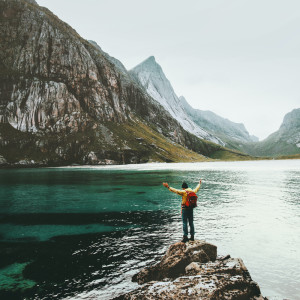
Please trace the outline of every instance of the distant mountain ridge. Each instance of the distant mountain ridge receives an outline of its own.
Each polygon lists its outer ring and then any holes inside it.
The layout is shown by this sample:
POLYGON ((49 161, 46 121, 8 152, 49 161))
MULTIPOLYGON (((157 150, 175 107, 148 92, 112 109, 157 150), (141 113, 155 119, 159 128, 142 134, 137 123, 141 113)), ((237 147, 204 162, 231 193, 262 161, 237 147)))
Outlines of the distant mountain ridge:
POLYGON ((277 131, 268 136, 267 138, 260 142, 251 144, 244 144, 241 150, 251 155, 264 156, 274 156, 287 155, 300 154, 300 108, 297 108, 286 114, 280 127, 277 131))
POLYGON ((178 97, 175 93, 173 88, 170 82, 165 75, 161 67, 156 61, 154 56, 151 56, 128 72, 136 80, 139 85, 143 86, 146 92, 159 103, 188 131, 203 139, 209 140, 235 150, 241 151, 250 155, 257 156, 276 156, 296 154, 300 153, 300 116, 299 109, 296 109, 286 115, 279 130, 271 135, 262 142, 256 136, 250 135, 243 123, 236 123, 222 117, 210 111, 203 111, 198 109, 194 109, 183 96, 178 97))
POLYGON ((173 87, 165 75, 160 65, 156 61, 154 56, 151 56, 128 72, 136 78, 137 82, 143 86, 149 95, 150 95, 168 110, 173 117, 176 118, 185 129, 190 132, 201 138, 212 141, 227 147, 228 141, 234 141, 251 142, 258 139, 250 136, 244 125, 235 123, 221 117, 210 111, 203 111, 192 108, 185 98, 183 96, 179 97, 175 94, 173 87))
POLYGON ((202 128, 195 124, 182 108, 180 100, 175 93, 173 88, 171 84, 165 75, 160 65, 156 61, 154 56, 151 56, 128 72, 136 79, 138 83, 142 85, 150 96, 151 96, 159 103, 182 125, 184 129, 197 136, 200 138, 208 140, 221 145, 225 145, 223 141, 215 136, 209 133, 202 128))

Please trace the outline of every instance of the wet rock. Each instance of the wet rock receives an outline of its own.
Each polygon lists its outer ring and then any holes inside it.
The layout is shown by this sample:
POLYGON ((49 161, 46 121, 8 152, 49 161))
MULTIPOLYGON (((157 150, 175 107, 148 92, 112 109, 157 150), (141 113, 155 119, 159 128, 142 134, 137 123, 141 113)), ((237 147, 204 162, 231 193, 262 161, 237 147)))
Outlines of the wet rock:
POLYGON ((258 285, 252 280, 250 275, 242 260, 238 258, 232 258, 229 256, 217 257, 217 247, 203 241, 185 243, 178 243, 171 245, 166 254, 158 264, 144 269, 133 277, 133 281, 143 284, 140 288, 114 299, 120 300, 155 299, 198 299, 207 300, 211 299, 218 300, 226 299, 231 300, 235 299, 256 300, 268 299, 262 296, 258 285))
POLYGON ((192 262, 198 262, 202 263, 215 260, 217 253, 217 247, 211 244, 207 243, 203 241, 196 241, 187 244, 179 242, 174 244, 170 246, 167 252, 163 258, 162 258, 161 262, 153 266, 144 269, 140 272, 134 276, 132 280, 141 284, 154 280, 161 280, 165 278, 175 278, 185 273, 185 268, 192 262))

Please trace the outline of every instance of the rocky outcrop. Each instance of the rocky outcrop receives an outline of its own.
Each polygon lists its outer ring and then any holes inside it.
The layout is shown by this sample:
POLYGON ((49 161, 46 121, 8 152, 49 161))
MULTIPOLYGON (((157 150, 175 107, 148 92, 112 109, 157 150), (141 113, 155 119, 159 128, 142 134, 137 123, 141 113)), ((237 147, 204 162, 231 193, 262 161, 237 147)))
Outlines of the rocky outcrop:
POLYGON ((140 272, 133 277, 133 281, 137 282, 140 284, 154 280, 161 280, 165 278, 176 278, 181 275, 183 275, 187 266, 192 262, 197 262, 204 263, 210 261, 215 261, 217 253, 217 248, 213 245, 199 241, 187 244, 183 243, 178 243, 171 245, 164 257, 162 258, 161 262, 154 266, 145 269, 140 272))
POLYGON ((122 300, 153 299, 198 299, 207 300, 211 299, 218 300, 229 299, 227 300, 240 299, 251 300, 266 299, 261 294, 259 286, 252 280, 250 275, 242 260, 237 258, 231 258, 230 256, 222 257, 217 257, 217 247, 203 241, 185 243, 178 243, 171 245, 166 254, 158 264, 144 269, 133 277, 133 280, 143 285, 138 289, 114 299, 122 300))

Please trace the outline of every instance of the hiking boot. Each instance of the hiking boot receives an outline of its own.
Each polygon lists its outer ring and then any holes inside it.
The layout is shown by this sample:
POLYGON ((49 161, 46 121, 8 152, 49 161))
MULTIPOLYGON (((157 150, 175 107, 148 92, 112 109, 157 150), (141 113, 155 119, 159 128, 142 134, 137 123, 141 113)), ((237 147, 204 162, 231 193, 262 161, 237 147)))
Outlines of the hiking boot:
POLYGON ((194 241, 194 235, 191 235, 190 241, 194 241))
POLYGON ((189 241, 187 240, 189 240, 187 236, 184 235, 182 241, 181 242, 185 243, 189 241))

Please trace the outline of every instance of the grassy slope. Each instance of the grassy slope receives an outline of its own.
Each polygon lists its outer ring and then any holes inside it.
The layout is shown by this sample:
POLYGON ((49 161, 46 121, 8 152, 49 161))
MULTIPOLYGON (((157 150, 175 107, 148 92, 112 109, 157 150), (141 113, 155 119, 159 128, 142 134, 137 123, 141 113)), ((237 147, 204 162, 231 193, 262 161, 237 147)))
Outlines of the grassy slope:
POLYGON ((82 163, 82 157, 91 151, 98 153, 105 151, 112 158, 118 157, 119 152, 128 151, 139 157, 141 162, 153 161, 164 162, 174 162, 207 161, 207 158, 170 141, 161 135, 142 123, 127 123, 119 124, 111 122, 103 124, 111 136, 111 142, 107 141, 101 131, 70 134, 68 135, 56 134, 44 136, 42 135, 38 136, 34 134, 21 132, 15 129, 8 124, 0 124, 0 141, 10 141, 7 145, 0 146, 0 154, 9 162, 13 163, 24 159, 31 160, 38 162, 46 161, 56 165, 76 163, 82 163), (66 153, 65 157, 60 156, 55 150, 60 147, 64 148, 66 144, 70 144, 69 150, 66 153), (41 142, 45 146, 39 147, 36 145, 41 142), (83 151, 80 150, 83 146, 83 151))
MULTIPOLYGON (((123 129, 122 134, 118 136, 119 139, 128 141, 135 149, 139 149, 139 151, 145 151, 150 146, 153 160, 160 161, 167 161, 182 162, 216 160, 226 160, 230 161, 239 160, 254 160, 258 158, 243 153, 222 147, 221 147, 210 142, 204 141, 206 143, 212 148, 212 150, 208 157, 203 156, 169 140, 146 125, 140 122, 136 123, 130 122, 132 123, 120 124, 113 124, 107 125, 114 131, 112 127, 118 127, 123 129), (144 142, 138 142, 137 138, 142 138, 144 142)), ((116 131, 120 133, 120 130, 116 131)))
POLYGON ((214 159, 216 159, 224 161, 239 161, 252 160, 256 160, 260 159, 260 158, 248 155, 241 152, 225 148, 224 148, 222 149, 221 149, 212 153, 210 157, 214 159))
POLYGON ((40 162, 44 161, 51 165, 64 165, 74 163, 83 163, 83 156, 92 151, 97 153, 105 151, 113 159, 120 153, 128 151, 133 155, 138 156, 140 162, 147 162, 151 161, 164 162, 196 162, 218 160, 250 160, 255 158, 245 154, 218 146, 212 147, 212 143, 209 143, 212 150, 208 158, 171 141, 150 127, 139 121, 134 122, 120 123, 107 122, 101 125, 108 132, 111 137, 107 139, 99 127, 94 131, 64 135, 60 134, 44 135, 39 135, 21 132, 6 124, 0 124, 0 140, 8 140, 10 144, 0 146, 0 154, 9 162, 13 163, 25 159, 40 162), (66 144, 71 145, 63 155, 59 155, 56 150, 60 147, 64 148, 66 144), (36 146, 42 142, 43 146, 36 146))
POLYGON ((207 158, 199 154, 187 149, 182 146, 171 141, 148 126, 141 122, 137 121, 138 122, 130 122, 118 124, 119 123, 105 123, 105 126, 110 129, 110 131, 114 133, 114 137, 119 144, 120 149, 124 143, 132 149, 144 154, 145 161, 148 157, 154 161, 164 162, 166 161, 171 162, 171 161, 175 162, 202 161, 207 161, 207 158))

